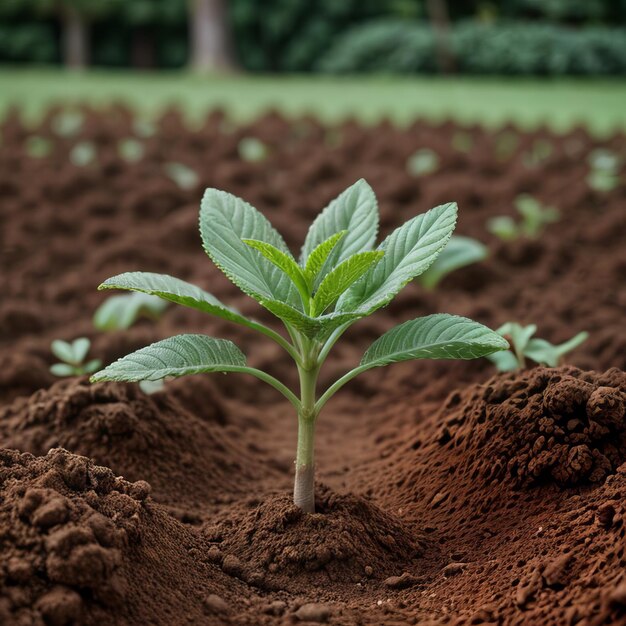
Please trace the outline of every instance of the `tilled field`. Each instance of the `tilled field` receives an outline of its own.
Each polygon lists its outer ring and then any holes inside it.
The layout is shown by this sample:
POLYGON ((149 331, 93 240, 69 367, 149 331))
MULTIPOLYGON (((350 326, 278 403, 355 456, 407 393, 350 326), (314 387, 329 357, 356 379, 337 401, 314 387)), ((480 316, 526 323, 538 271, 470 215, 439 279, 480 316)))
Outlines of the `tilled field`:
POLYGON ((370 129, 351 122, 327 129, 311 119, 288 121, 274 114, 235 130, 219 112, 192 130, 171 110, 150 129, 121 106, 102 112, 82 110, 79 117, 51 111, 37 128, 25 128, 14 114, 0 125, 0 509, 0 623, 10 625, 281 624, 326 622, 332 624, 626 624, 625 528, 626 458, 626 287, 626 187, 597 192, 588 183, 590 152, 603 148, 626 162, 626 137, 596 142, 581 129, 560 137, 543 130, 532 133, 418 123, 402 131, 386 123, 370 129), (289 362, 279 348, 233 325, 172 305, 158 322, 143 320, 129 330, 101 334, 92 327, 92 313, 107 296, 95 288, 104 278, 129 270, 165 272, 197 284, 243 312, 271 324, 271 317, 221 275, 202 251, 197 225, 199 200, 205 186, 228 190, 255 205, 280 229, 293 251, 299 248, 310 222, 329 200, 362 176, 378 194, 383 235, 414 215, 446 201, 458 201, 460 213, 457 233, 482 240, 491 250, 487 260, 452 274, 430 293, 411 283, 388 308, 354 326, 322 372, 322 385, 356 362, 370 341, 399 321, 438 311, 464 315, 495 328, 507 320, 538 324, 540 336, 558 343, 585 329, 591 337, 568 357, 569 366, 497 375, 490 362, 412 362, 377 370, 350 383, 326 408, 318 423, 318 515, 304 516, 289 503, 296 423, 290 406, 271 388, 243 376, 200 376, 167 383, 164 391, 147 396, 136 385, 90 384, 84 379, 57 380, 49 373, 51 340, 90 336, 93 355, 107 363, 147 343, 184 331, 233 338, 253 363, 295 386, 289 362), (514 199, 523 192, 559 209, 562 218, 538 239, 502 243, 484 225, 492 215, 514 215, 514 199), (410 174, 406 163, 418 149, 437 155, 434 171, 410 174), (268 154, 258 162, 242 158, 242 139, 262 141, 268 154))

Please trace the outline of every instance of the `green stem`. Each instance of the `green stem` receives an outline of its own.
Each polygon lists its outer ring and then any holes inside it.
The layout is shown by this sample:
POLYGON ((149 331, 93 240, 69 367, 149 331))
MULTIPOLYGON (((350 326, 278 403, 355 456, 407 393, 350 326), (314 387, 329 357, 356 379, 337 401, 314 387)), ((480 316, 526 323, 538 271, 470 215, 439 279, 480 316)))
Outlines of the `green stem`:
POLYGON ((262 371, 255 368, 245 367, 233 367, 228 370, 229 371, 249 374, 269 384, 281 393, 291 402, 299 413, 301 409, 301 403, 292 391, 276 378, 262 371))
POLYGON ((300 389, 300 408, 298 412, 298 438, 295 468, 294 495, 293 493, 294 504, 307 513, 315 513, 314 482, 315 472, 314 451, 315 429, 317 416, 316 405, 316 387, 319 370, 319 365, 312 352, 313 348, 308 342, 303 342, 308 353, 303 355, 303 360, 309 367, 299 367, 300 389))
POLYGON ((299 361, 299 355, 296 349, 283 337, 277 332, 272 329, 261 324, 256 323, 251 327, 265 335, 274 341, 279 345, 297 362, 299 361))
POLYGON ((355 377, 371 368, 371 366, 360 366, 350 371, 339 379, 326 390, 317 402, 315 406, 315 411, 317 415, 326 403, 338 390, 355 377))
POLYGON ((324 362, 333 346, 341 336, 354 322, 350 321, 335 329, 323 346, 318 357, 320 365, 324 362))

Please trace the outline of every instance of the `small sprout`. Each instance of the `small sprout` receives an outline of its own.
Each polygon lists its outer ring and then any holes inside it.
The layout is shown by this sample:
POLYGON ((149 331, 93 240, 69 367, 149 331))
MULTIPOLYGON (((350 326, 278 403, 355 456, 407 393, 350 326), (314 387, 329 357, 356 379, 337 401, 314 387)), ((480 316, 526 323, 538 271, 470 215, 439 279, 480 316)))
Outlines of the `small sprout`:
POLYGON ((76 144, 72 149, 70 153, 70 160, 75 166, 82 167, 87 166, 96 160, 96 148, 94 144, 86 141, 83 141, 76 144))
POLYGON ((259 162, 264 161, 267 157, 269 152, 267 146, 260 140, 254 137, 245 137, 240 140, 238 146, 238 152, 241 159, 248 162, 259 162))
POLYGON ((139 137, 144 138, 148 138, 153 137, 156 133, 156 128, 155 124, 151 121, 147 119, 143 118, 136 118, 133 124, 133 129, 135 134, 139 137))
POLYGON ((488 248, 480 242, 474 239, 466 237, 453 235, 446 246, 442 251, 434 262, 424 273, 419 276, 417 280, 425 289, 430 290, 435 289, 441 280, 451 273, 461 268, 481 261, 487 258, 488 254, 488 248))
POLYGON ((513 155, 519 144, 519 138, 517 134, 511 131, 505 131, 498 135, 496 139, 495 150, 496 158, 502 161, 508 160, 513 155))
POLYGON ((543 339, 533 337, 537 329, 536 325, 523 326, 517 323, 509 322, 502 326, 496 331, 510 342, 512 349, 488 355, 488 359, 494 363, 499 371, 504 372, 525 368, 527 358, 541 365, 556 367, 562 362, 562 358, 568 353, 583 343, 588 337, 588 333, 584 331, 579 333, 566 342, 558 345, 554 345, 543 339))
POLYGON ((65 137, 76 136, 81 129, 83 124, 83 115, 78 111, 68 110, 64 110, 55 117, 52 122, 52 129, 58 136, 65 137))
POLYGON ((112 296, 105 300, 95 312, 93 320, 94 327, 100 330, 124 330, 129 328, 141 317, 158 320, 169 304, 159 297, 138 292, 136 293, 112 296))
POLYGON ((473 144, 473 138, 469 133, 461 131, 457 131, 453 136, 451 141, 453 149, 459 152, 464 152, 466 153, 471 151, 473 144))
POLYGON ((51 349, 54 355, 63 362, 53 364, 50 368, 51 373, 58 377, 79 376, 92 373, 98 370, 102 364, 101 360, 95 359, 89 361, 85 363, 85 359, 89 351, 91 343, 88 338, 82 337, 76 339, 72 342, 67 342, 60 340, 54 340, 51 345, 51 349))
POLYGON ((587 179, 588 184, 593 190, 601 192, 608 192, 613 190, 619 185, 620 179, 619 172, 620 162, 618 156, 609 150, 603 149, 598 149, 591 152, 588 159, 590 170, 587 179))
POLYGON ((138 383, 141 390, 147 395, 151 395, 161 391, 165 388, 164 379, 152 381, 150 380, 143 380, 138 383))
POLYGON ((206 189, 200 208, 200 232, 205 252, 233 283, 278 318, 284 325, 288 338, 271 328, 246 317, 202 289, 174 277, 144 272, 130 272, 105 280, 100 289, 125 289, 158 296, 165 300, 188 306, 259 332, 279 344, 294 361, 299 380, 299 390, 295 393, 283 382, 266 372, 246 365, 246 357, 233 342, 198 334, 180 335, 154 343, 116 361, 90 378, 94 381, 153 381, 193 374, 214 372, 250 374, 271 385, 293 405, 298 419, 298 434, 293 502, 305 512, 314 512, 314 437, 317 419, 326 402, 354 377, 370 369, 412 359, 474 359, 508 348, 508 343, 497 333, 474 321, 453 315, 437 314, 407 321, 379 337, 365 352, 358 366, 341 376, 322 392, 318 392, 318 374, 333 346, 351 325, 388 304, 406 284, 427 270, 448 242, 456 224, 457 210, 455 202, 441 205, 404 223, 373 251, 379 223, 376 196, 365 180, 360 180, 331 202, 311 225, 299 258, 294 257, 281 236, 261 213, 238 197, 215 189, 206 189))
POLYGON ((517 197, 515 201, 515 206, 522 219, 518 223, 511 216, 499 216, 489 219, 487 223, 487 228, 490 232, 504 241, 513 240, 523 237, 534 239, 540 235, 547 224, 558 222, 560 214, 556 208, 545 206, 530 195, 524 194, 517 197))
POLYGON ((553 151, 553 147, 552 143, 544 139, 536 139, 533 143, 529 152, 524 154, 524 162, 527 167, 533 167, 539 165, 544 161, 549 158, 553 151))
POLYGON ((193 169, 181 163, 171 162, 164 165, 165 170, 170 179, 172 179, 182 190, 189 190, 195 188, 199 182, 199 176, 193 169))
POLYGON ((143 144, 139 140, 132 138, 128 138, 121 140, 118 144, 118 150, 121 157, 128 162, 135 162, 140 161, 143 157, 145 152, 143 144))
POLYGON ((53 146, 51 140, 38 136, 31 136, 27 138, 25 148, 28 156, 35 158, 44 158, 50 154, 53 146))
POLYGON ((436 152, 428 148, 424 148, 416 151, 407 161, 407 171, 414 176, 420 176, 434 172, 439 167, 439 158, 436 152))

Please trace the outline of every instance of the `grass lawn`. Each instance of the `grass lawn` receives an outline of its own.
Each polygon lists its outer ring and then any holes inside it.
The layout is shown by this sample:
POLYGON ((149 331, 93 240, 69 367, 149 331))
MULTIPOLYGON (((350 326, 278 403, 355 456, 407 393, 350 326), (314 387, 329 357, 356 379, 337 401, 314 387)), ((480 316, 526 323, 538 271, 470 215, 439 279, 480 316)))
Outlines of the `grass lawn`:
POLYGON ((192 116, 197 116, 216 106, 222 106, 236 122, 250 119, 270 108, 276 108, 288 114, 312 113, 325 121, 335 121, 353 114, 365 122, 374 122, 385 116, 400 124, 422 117, 435 120, 451 117, 460 122, 478 122, 495 127, 511 120, 526 128, 546 123, 557 130, 563 130, 581 122, 596 134, 605 134, 617 129, 626 130, 626 81, 592 80, 550 80, 471 78, 436 78, 358 77, 350 78, 294 76, 239 76, 199 77, 184 73, 139 73, 128 71, 97 71, 81 74, 68 73, 58 69, 28 69, 0 68, 0 118, 8 106, 16 103, 29 117, 36 116, 50 103, 85 101, 102 106, 113 100, 124 100, 146 114, 155 114, 167 104, 178 103, 192 116))

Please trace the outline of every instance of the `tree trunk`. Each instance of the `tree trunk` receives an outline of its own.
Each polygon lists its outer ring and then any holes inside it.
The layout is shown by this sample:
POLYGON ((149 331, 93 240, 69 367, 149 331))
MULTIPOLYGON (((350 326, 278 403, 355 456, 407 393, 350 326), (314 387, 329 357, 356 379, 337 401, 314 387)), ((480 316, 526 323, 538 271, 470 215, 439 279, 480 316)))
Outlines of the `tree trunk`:
POLYGON ((227 17, 226 0, 189 0, 191 63, 193 70, 203 73, 218 71, 228 71, 233 70, 235 65, 232 52, 229 26, 227 17))
POLYGON ((62 18, 62 36, 63 58, 65 66, 71 69, 78 70, 84 69, 88 63, 88 24, 84 17, 72 6, 67 5, 63 7, 62 18))
POLYGON ((144 27, 138 27, 132 32, 131 53, 131 65, 136 68, 149 69, 156 67, 156 52, 154 43, 154 39, 149 31, 144 27))
POLYGON ((448 8, 446 0, 427 0, 427 11, 435 32, 436 45, 437 49, 437 57, 439 68, 442 73, 452 73, 455 69, 455 61, 454 56, 450 48, 449 37, 450 22, 448 8))

